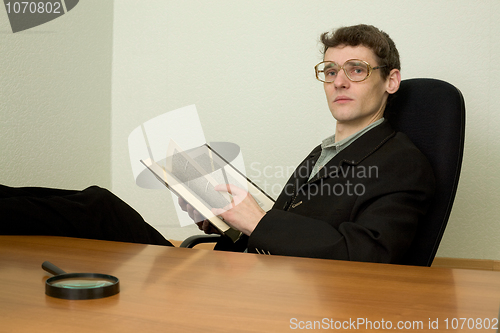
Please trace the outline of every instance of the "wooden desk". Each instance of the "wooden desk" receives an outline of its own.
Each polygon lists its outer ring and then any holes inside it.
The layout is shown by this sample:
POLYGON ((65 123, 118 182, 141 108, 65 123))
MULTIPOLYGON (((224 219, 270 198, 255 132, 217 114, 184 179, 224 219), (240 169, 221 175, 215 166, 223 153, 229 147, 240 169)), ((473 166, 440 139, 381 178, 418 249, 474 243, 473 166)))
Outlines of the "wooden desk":
POLYGON ((450 332, 453 318, 493 319, 498 317, 500 301, 500 272, 492 272, 360 263, 186 249, 68 238, 33 236, 0 236, 0 332, 236 332, 280 332, 315 324, 330 328, 336 325, 358 325, 359 330, 370 331, 370 321, 373 331, 380 331, 383 325, 391 324, 394 330, 400 322, 408 327, 421 324, 420 332, 429 331, 429 321, 439 323, 439 331, 445 330, 447 318, 450 332), (47 259, 68 272, 94 272, 112 274, 120 279, 121 291, 118 295, 98 300, 65 300, 52 298, 44 294, 44 281, 49 275, 39 267, 47 259))

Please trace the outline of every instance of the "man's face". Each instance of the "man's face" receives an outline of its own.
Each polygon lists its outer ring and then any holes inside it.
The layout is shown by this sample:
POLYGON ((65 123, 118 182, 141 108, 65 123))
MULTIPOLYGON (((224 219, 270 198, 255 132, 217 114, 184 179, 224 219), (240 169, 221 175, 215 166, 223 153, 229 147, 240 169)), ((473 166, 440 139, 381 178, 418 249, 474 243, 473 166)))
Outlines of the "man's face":
MULTIPOLYGON (((386 80, 382 79, 379 69, 372 71, 369 78, 361 82, 352 82, 346 77, 345 73, 342 69, 336 77, 334 82, 328 83, 324 83, 324 88, 326 95, 329 108, 338 125, 359 126, 364 127, 382 117, 388 95, 389 83, 389 79, 386 80)), ((333 48, 328 48, 324 56, 324 61, 331 61, 335 62, 341 66, 348 60, 353 59, 359 59, 368 62, 372 68, 378 66, 375 55, 372 50, 364 46, 341 46, 333 48)))

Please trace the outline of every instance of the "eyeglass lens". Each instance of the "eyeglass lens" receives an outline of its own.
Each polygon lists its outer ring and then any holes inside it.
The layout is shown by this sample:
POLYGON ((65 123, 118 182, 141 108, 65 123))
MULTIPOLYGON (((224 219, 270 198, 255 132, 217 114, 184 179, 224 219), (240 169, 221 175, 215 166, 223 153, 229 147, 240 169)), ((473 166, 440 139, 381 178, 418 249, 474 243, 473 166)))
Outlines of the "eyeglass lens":
MULTIPOLYGON (((369 75, 369 69, 366 63, 359 61, 353 60, 345 63, 342 68, 349 79, 353 81, 362 81, 369 75)), ((333 82, 336 78, 338 74, 342 67, 333 62, 324 62, 318 66, 317 70, 319 79, 325 82, 333 82)))

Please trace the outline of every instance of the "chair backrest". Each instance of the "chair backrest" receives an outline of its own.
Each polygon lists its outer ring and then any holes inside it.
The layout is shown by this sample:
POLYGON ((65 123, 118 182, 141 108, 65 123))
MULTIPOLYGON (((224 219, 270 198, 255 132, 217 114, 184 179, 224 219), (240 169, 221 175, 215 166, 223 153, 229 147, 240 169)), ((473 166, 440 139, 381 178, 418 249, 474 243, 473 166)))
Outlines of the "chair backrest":
POLYGON ((406 265, 431 266, 441 240, 449 218, 457 189, 461 168, 463 154, 465 130, 465 103, 461 92, 451 84, 440 80, 419 78, 403 80, 399 89, 387 107, 385 116, 396 130, 405 133, 429 160, 434 172, 436 183, 436 191, 428 212, 420 222, 415 238, 403 261, 406 265))

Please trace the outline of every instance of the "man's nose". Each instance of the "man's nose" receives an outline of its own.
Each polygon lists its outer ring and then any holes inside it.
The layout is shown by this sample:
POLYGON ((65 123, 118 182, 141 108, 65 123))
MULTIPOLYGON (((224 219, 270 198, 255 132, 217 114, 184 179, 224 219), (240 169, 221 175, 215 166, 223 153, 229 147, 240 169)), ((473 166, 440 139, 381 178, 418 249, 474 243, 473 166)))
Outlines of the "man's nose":
POLYGON ((346 75, 344 69, 342 68, 343 69, 339 70, 335 79, 333 82, 336 88, 345 88, 349 86, 350 81, 346 75))

